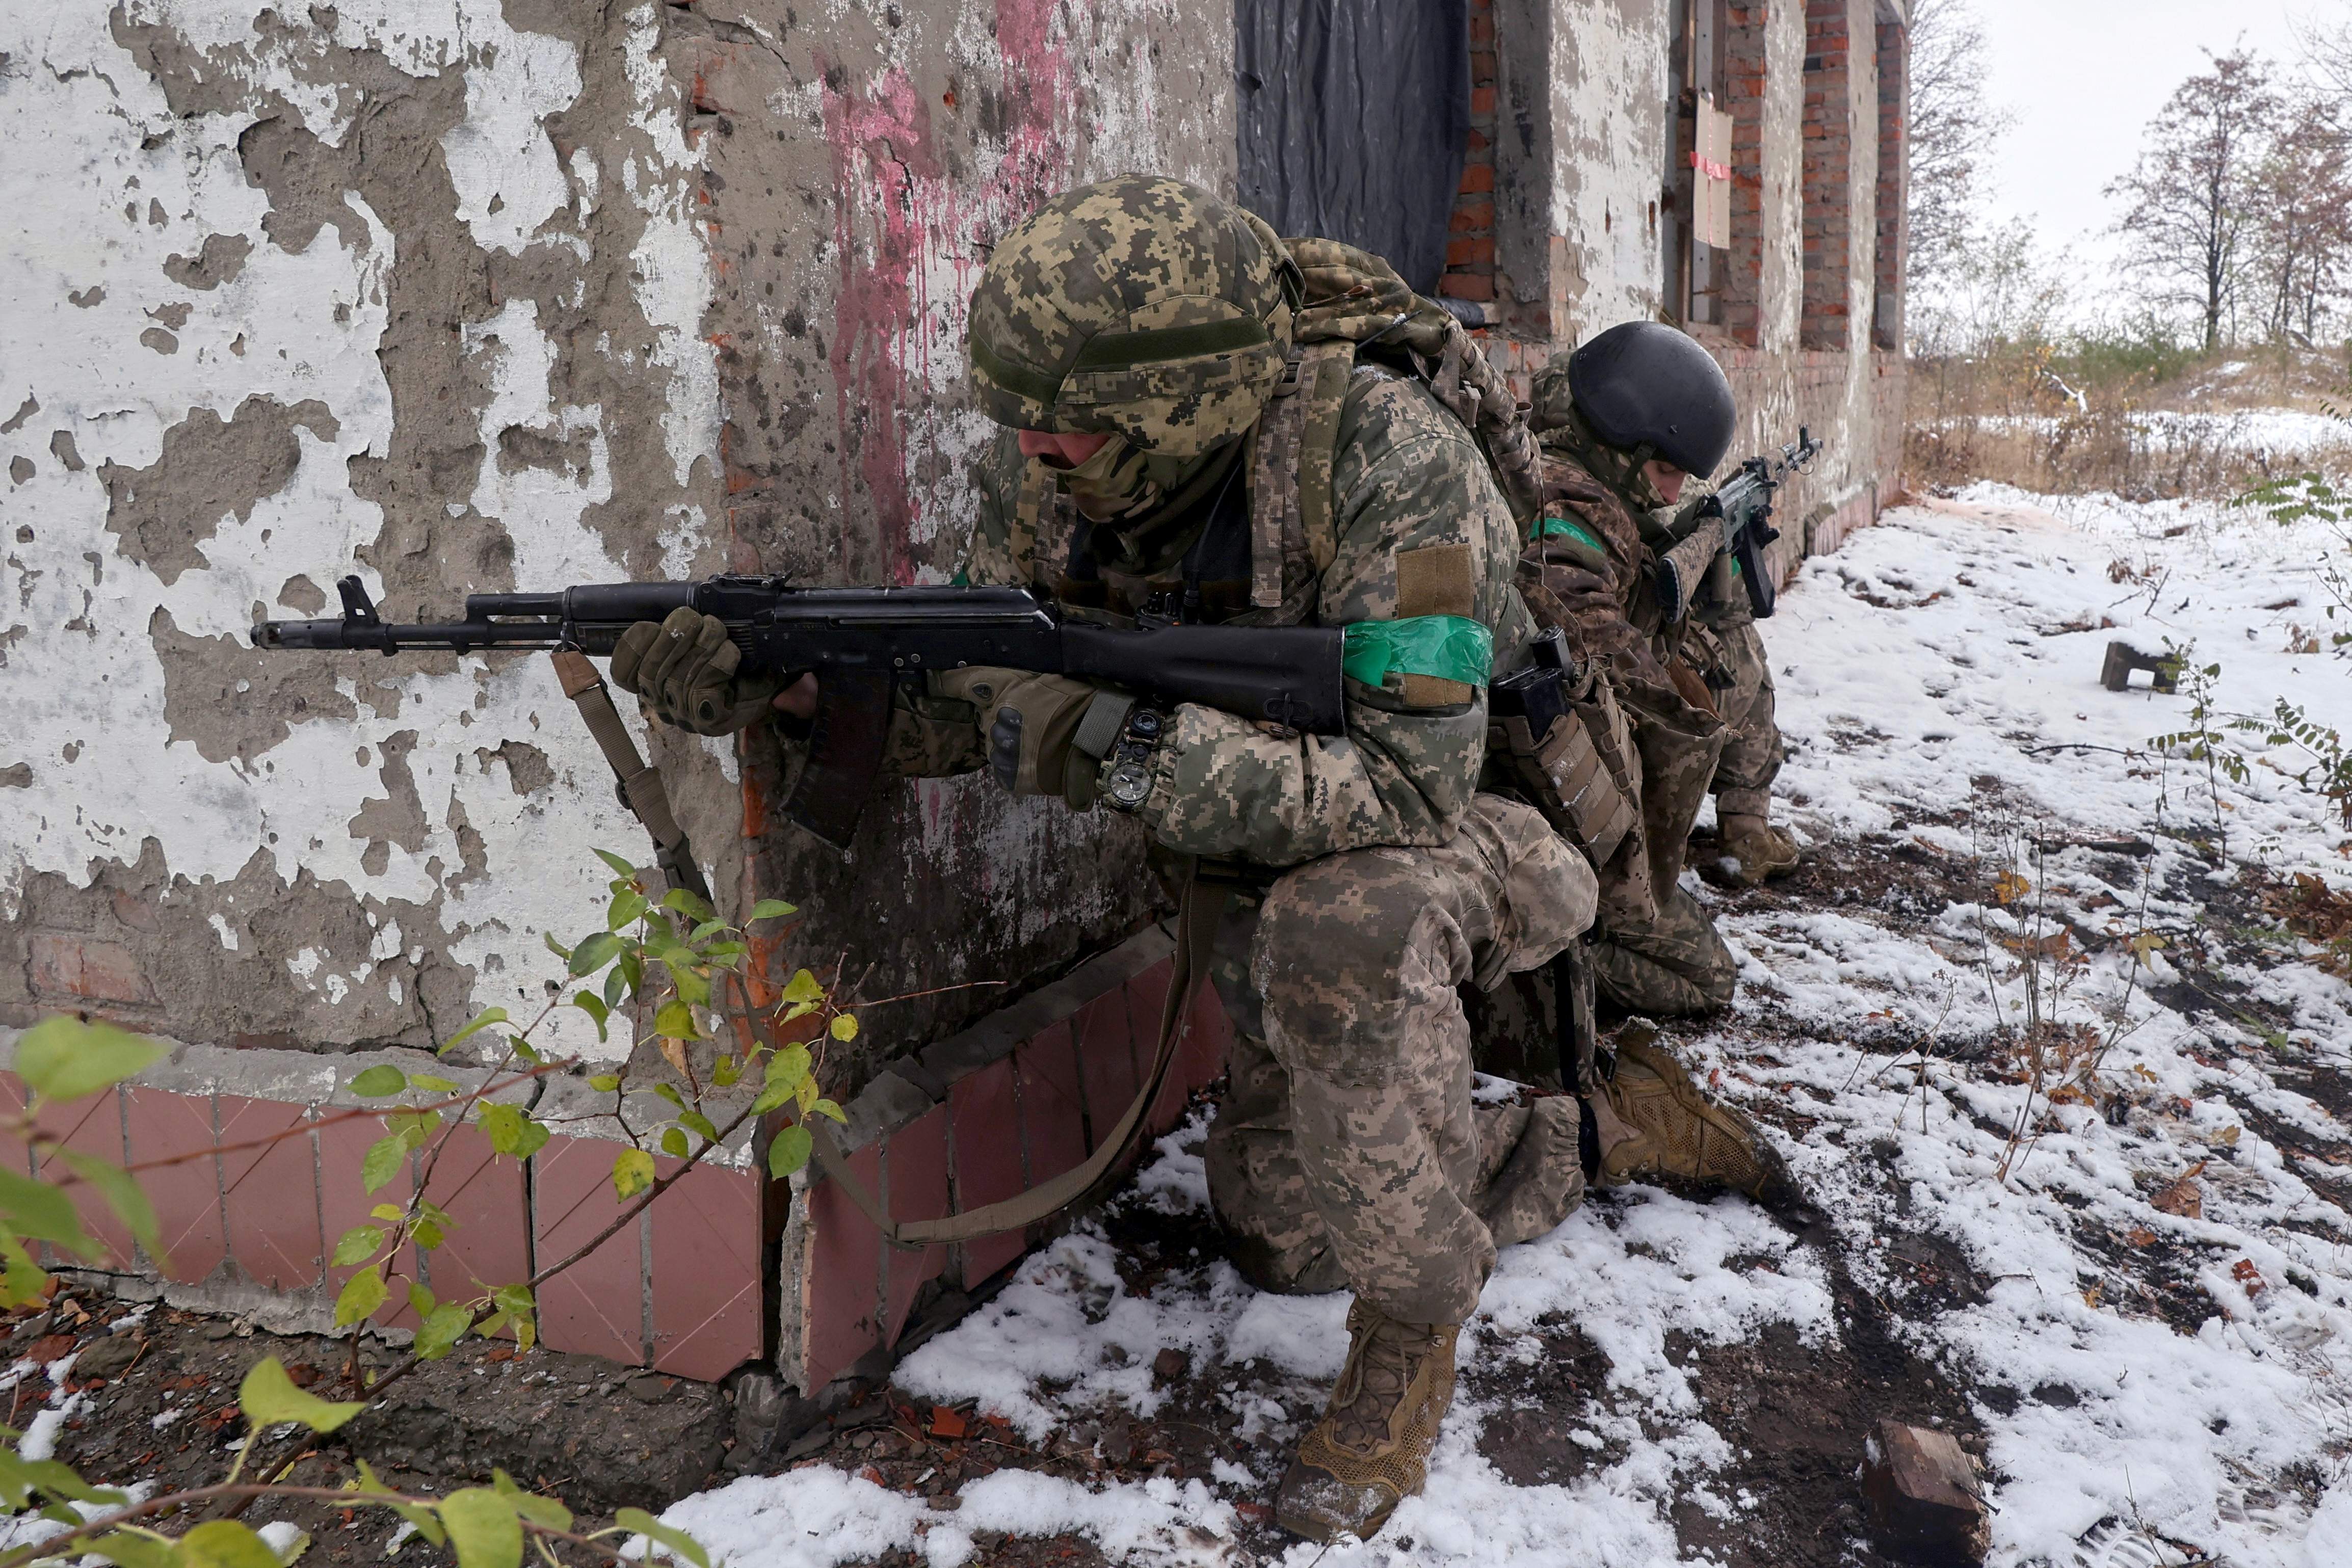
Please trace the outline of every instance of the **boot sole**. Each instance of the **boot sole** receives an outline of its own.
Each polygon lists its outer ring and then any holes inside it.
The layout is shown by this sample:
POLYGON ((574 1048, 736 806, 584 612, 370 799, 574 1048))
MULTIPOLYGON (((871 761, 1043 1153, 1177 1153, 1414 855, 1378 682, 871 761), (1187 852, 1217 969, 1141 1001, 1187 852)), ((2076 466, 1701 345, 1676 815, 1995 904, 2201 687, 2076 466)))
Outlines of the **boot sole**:
MULTIPOLYGON (((1402 1500, 1394 1499, 1358 1522, 1349 1522, 1318 1511, 1309 1511, 1281 1500, 1281 1497, 1302 1484, 1299 1472, 1303 1468, 1295 1460, 1278 1490, 1275 1522, 1278 1528, 1303 1539, 1327 1545, 1345 1539, 1370 1542, 1386 1524, 1402 1500)), ((1342 1495, 1370 1489, 1351 1486, 1318 1469, 1303 1483, 1342 1495)))

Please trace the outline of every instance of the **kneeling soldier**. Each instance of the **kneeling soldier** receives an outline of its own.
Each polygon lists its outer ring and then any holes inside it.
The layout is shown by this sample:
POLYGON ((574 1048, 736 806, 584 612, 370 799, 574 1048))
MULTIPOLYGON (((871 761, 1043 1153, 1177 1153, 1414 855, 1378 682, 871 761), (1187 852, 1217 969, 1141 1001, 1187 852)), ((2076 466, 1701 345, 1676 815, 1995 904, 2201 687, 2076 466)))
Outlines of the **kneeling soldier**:
MULTIPOLYGON (((1713 1106, 1664 1056, 1630 1051, 1602 1095, 1504 1107, 1473 1103, 1469 1035, 1455 987, 1542 964, 1586 928, 1594 909, 1594 875, 1530 806, 1479 791, 1489 670, 1522 663, 1533 628, 1514 581, 1518 529, 1475 439, 1404 352, 1358 351, 1350 324, 1386 328, 1328 274, 1386 266, 1327 242, 1284 242, 1256 217, 1181 182, 1134 176, 1091 185, 1050 203, 996 246, 971 301, 970 377, 979 405, 1005 429, 982 473, 970 582, 1028 586, 1097 617, 1169 612, 1185 620, 1349 627, 1345 736, 1295 735, 1190 704, 1162 715, 1082 682, 1009 669, 961 668, 899 689, 889 749, 895 772, 935 776, 988 768, 1011 789, 1134 813, 1169 855, 1213 861, 1244 884, 1217 934, 1214 977, 1236 1029, 1231 1082, 1206 1151, 1213 1200, 1240 1269, 1268 1291, 1354 1290, 1346 1370, 1280 1487, 1279 1522, 1314 1539, 1370 1534, 1419 1487, 1453 1387, 1454 1343, 1502 1246, 1541 1235, 1578 1206, 1589 1176, 1714 1171, 1752 1192, 1776 1177, 1778 1162, 1743 1121, 1713 1106)), ((805 717, 815 695, 808 678, 780 693, 732 679, 731 650, 689 611, 631 629, 613 672, 667 716, 709 710, 737 728, 766 704, 805 717)))

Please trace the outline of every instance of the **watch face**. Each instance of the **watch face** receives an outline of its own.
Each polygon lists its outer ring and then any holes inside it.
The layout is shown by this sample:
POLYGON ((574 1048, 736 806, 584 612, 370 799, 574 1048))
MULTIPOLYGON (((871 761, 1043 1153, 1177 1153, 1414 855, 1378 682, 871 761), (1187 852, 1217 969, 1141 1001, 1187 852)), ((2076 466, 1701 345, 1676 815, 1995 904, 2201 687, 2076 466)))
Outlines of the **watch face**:
POLYGON ((1108 792, 1116 803, 1130 809, 1140 804, 1149 792, 1150 779, 1147 768, 1140 761, 1128 760, 1120 763, 1113 769, 1108 779, 1108 792))

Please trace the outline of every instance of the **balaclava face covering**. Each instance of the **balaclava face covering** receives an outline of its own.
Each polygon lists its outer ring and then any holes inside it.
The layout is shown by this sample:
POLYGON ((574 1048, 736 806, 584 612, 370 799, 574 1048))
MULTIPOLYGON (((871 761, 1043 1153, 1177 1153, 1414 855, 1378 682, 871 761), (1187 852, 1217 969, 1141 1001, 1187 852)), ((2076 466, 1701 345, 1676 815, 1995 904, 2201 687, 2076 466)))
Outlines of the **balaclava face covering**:
POLYGON ((1228 476, 1246 444, 1234 440, 1205 454, 1186 456, 1144 452, 1116 435, 1085 463, 1057 473, 1083 515, 1097 525, 1090 533, 1091 548, 1101 565, 1118 570, 1151 576, 1167 570, 1179 560, 1206 523, 1213 493, 1228 476))
MULTIPOLYGON (((1595 476, 1617 491, 1637 515, 1668 506, 1645 469, 1645 464, 1656 455, 1647 444, 1629 450, 1607 444, 1596 434, 1579 410, 1571 408, 1566 430, 1573 454, 1595 476)), ((1559 442, 1562 432, 1554 431, 1546 438, 1559 442)))
POLYGON ((1156 508, 1172 478, 1179 479, 1186 461, 1155 456, 1133 445, 1124 436, 1113 434, 1085 462, 1058 471, 1062 486, 1074 497, 1080 512, 1093 522, 1108 522, 1156 508))

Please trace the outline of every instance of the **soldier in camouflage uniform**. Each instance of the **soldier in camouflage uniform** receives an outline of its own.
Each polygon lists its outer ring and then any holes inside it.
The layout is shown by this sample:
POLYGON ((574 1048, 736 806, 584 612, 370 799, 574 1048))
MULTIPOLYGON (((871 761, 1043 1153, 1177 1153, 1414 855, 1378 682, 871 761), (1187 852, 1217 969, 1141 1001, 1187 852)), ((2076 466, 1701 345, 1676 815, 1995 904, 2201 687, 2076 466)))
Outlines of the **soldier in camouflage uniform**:
MULTIPOLYGON (((1712 1105, 1662 1052, 1631 1051, 1601 1092, 1507 1107, 1473 1104, 1468 1031, 1456 988, 1544 963, 1584 929, 1593 911, 1594 876, 1529 806, 1475 790, 1485 745, 1487 667, 1522 660, 1532 625, 1514 582, 1518 530, 1475 441, 1409 363, 1343 359, 1328 481, 1329 534, 1318 549, 1281 482, 1276 402, 1297 382, 1292 334, 1306 280, 1286 246, 1257 218, 1180 182, 1136 176, 1087 187, 1052 202, 996 246, 971 302, 971 382, 980 405, 1006 430, 977 476, 981 518, 966 560, 970 582, 1034 586, 1074 612, 1118 619, 1149 606, 1200 620, 1349 626, 1345 736, 1300 736, 1189 704, 1139 727, 1134 699, 1077 681, 1009 669, 964 668, 899 686, 889 749, 894 772, 934 776, 989 768, 1012 790, 1132 811, 1163 854, 1219 862, 1251 888, 1226 906, 1213 973, 1236 1029, 1231 1083, 1206 1151, 1213 1200, 1243 1271, 1268 1291, 1354 1290, 1347 1365, 1325 1418, 1305 1437, 1279 1496, 1279 1521, 1312 1538, 1370 1534, 1421 1481, 1453 1385, 1454 1343, 1501 1247, 1544 1232, 1577 1207, 1587 1183, 1662 1173, 1761 1190, 1778 1162, 1743 1119, 1712 1105)), ((612 672, 665 716, 810 712, 814 688, 738 681, 724 629, 683 612, 625 635, 612 672)))
POLYGON ((1736 984, 1736 963, 1706 910, 1679 883, 1692 823, 1726 753, 1729 732, 1717 695, 1685 653, 1682 628, 1669 626, 1652 587, 1654 514, 1671 515, 1685 478, 1711 472, 1727 447, 1734 420, 1729 385, 1705 350, 1671 327, 1634 322, 1611 329, 1537 373, 1530 421, 1544 446, 1546 509, 1522 560, 1521 590, 1540 622, 1563 628, 1578 657, 1599 669, 1631 731, 1640 825, 1603 868, 1592 959, 1600 996, 1626 1011, 1663 1017, 1703 1013, 1728 1005, 1736 984))

